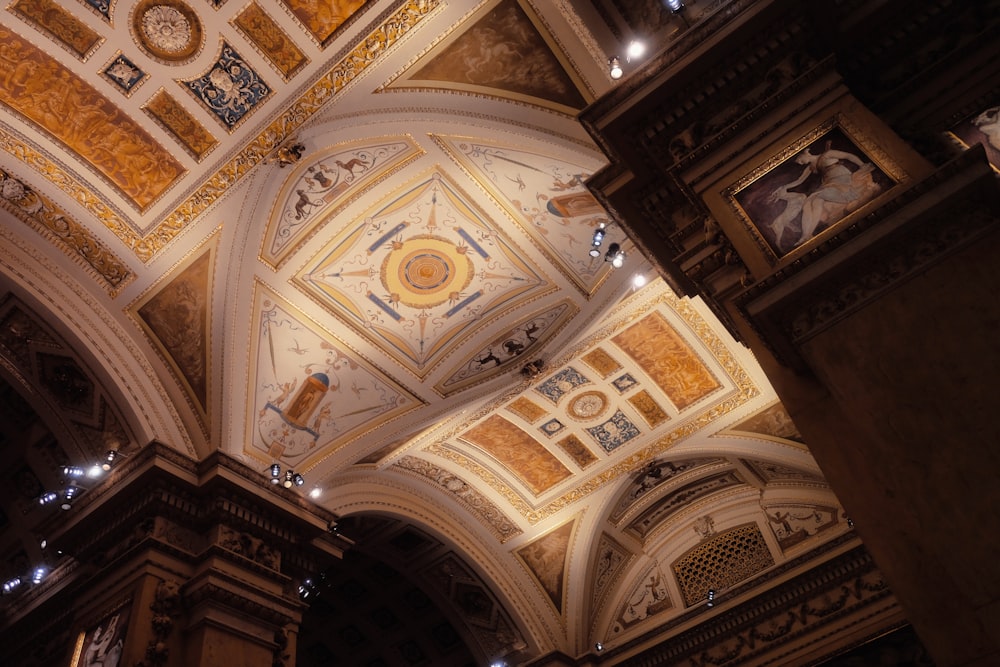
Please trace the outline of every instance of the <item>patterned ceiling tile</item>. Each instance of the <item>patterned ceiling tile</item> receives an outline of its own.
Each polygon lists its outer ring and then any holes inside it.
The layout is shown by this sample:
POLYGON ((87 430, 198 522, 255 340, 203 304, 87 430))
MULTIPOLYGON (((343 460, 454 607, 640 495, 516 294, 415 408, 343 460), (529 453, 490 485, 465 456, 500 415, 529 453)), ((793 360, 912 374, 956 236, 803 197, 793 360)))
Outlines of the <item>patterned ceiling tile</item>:
POLYGON ((561 614, 563 609, 571 541, 576 523, 575 519, 562 525, 519 549, 515 553, 535 579, 558 613, 561 614))
POLYGON ((621 364, 602 348, 598 347, 584 355, 581 360, 601 375, 601 377, 606 377, 617 370, 621 369, 621 364))
POLYGON ((136 42, 147 55, 160 62, 175 65, 188 62, 200 52, 203 45, 203 31, 197 13, 181 0, 140 0, 132 12, 131 29, 136 42))
POLYGON ((271 89, 242 57, 224 40, 221 44, 220 54, 216 61, 205 74, 197 78, 181 82, 230 133, 259 105, 272 93, 271 89))
POLYGON ((336 30, 363 6, 367 0, 328 0, 324 2, 317 2, 313 0, 282 0, 283 3, 321 45, 325 45, 336 30))
POLYGON ((435 387, 441 394, 446 396, 507 371, 514 363, 519 366, 529 359, 563 326, 578 312, 578 307, 568 300, 555 305, 548 306, 542 311, 521 322, 503 335, 498 337, 461 364, 442 382, 435 387))
POLYGON ((549 489, 558 483, 571 476, 571 472, 558 459, 533 437, 500 415, 494 414, 461 435, 461 439, 479 448, 489 454, 506 467, 520 479, 531 492, 537 495, 549 489))
POLYGON ((582 421, 591 421, 600 418, 610 406, 610 402, 606 394, 600 391, 587 391, 576 396, 571 400, 567 406, 567 414, 574 419, 582 421))
POLYGON ((219 142, 180 104, 164 90, 160 88, 143 107, 144 111, 152 117, 158 124, 169 132, 196 160, 201 161, 219 142))
POLYGON ((547 414, 546 410, 526 397, 521 396, 507 405, 507 409, 520 417, 529 423, 533 423, 543 416, 547 414))
POLYGON ((647 391, 641 390, 626 399, 644 419, 651 428, 654 428, 670 418, 663 409, 647 391))
POLYGON ((114 0, 82 0, 97 13, 110 22, 111 5, 114 0))
POLYGON ((568 367, 561 370, 536 388, 534 389, 557 405, 562 397, 570 392, 577 387, 588 384, 591 382, 587 377, 572 367, 568 367))
POLYGON ((59 4, 50 0, 16 0, 8 9, 58 41, 61 45, 82 60, 86 60, 89 56, 104 40, 100 35, 59 4))
POLYGON ((324 150, 303 160, 287 178, 278 197, 279 205, 275 206, 268 224, 261 257, 275 269, 297 249, 297 244, 321 223, 333 215, 339 207, 371 185, 388 176, 419 155, 421 151, 410 137, 397 137, 375 143, 356 143, 324 150))
POLYGON ((270 291, 258 285, 254 308, 256 327, 253 349, 252 406, 244 452, 265 463, 275 462, 305 470, 346 443, 372 430, 383 423, 420 406, 419 400, 337 340, 319 328, 270 291))
POLYGON ((626 416, 621 410, 617 410, 609 420, 597 426, 586 429, 590 434, 606 452, 610 452, 641 434, 640 431, 626 416))
POLYGON ((548 437, 552 437, 562 431, 566 426, 559 420, 554 418, 547 421, 540 426, 539 429, 542 433, 548 437))
POLYGON ((334 238, 296 278, 299 285, 331 311, 355 327, 358 333, 373 340, 420 378, 461 339, 484 325, 490 316, 510 311, 524 301, 552 291, 553 287, 493 223, 442 175, 435 171, 410 188, 393 194, 384 204, 334 238))
POLYGON ((573 115, 589 102, 583 92, 586 88, 547 37, 541 33, 529 14, 530 8, 515 0, 500 0, 485 4, 469 20, 470 25, 457 30, 450 38, 433 49, 390 86, 401 88, 432 88, 478 92, 544 106, 573 115), (527 70, 532 76, 523 76, 527 70))
POLYGON ((635 361, 664 392, 680 411, 690 406, 721 387, 719 382, 692 349, 659 312, 653 312, 620 333, 612 337, 612 341, 635 361))
MULTIPOLYGON (((440 0, 423 0, 417 4, 409 3, 390 14, 353 48, 345 52, 339 60, 283 112, 277 115, 254 139, 222 165, 143 237, 139 237, 123 222, 108 211, 101 201, 72 177, 63 178, 58 185, 103 220, 108 227, 128 245, 143 262, 149 262, 196 219, 229 192, 233 185, 251 173, 257 165, 269 158, 280 145, 287 141, 298 128, 320 110, 331 98, 364 73, 401 39, 424 20, 438 5, 440 0)), ((0 129, 0 145, 10 152, 11 139, 0 129)), ((36 162, 48 162, 46 157, 31 155, 36 162)))
POLYGON ((19 54, 19 61, 11 75, 0 80, 0 101, 83 159, 140 210, 144 210, 161 196, 184 172, 184 167, 145 130, 86 82, 43 51, 8 30, 0 28, 0 50, 19 54), (75 113, 65 113, 66 109, 73 109, 75 113))
POLYGON ((617 389, 619 393, 623 394, 639 384, 634 377, 628 372, 613 380, 612 385, 617 389))
POLYGON ((588 253, 594 228, 600 223, 609 221, 608 214, 584 186, 585 179, 602 165, 596 160, 586 165, 569 162, 534 150, 457 137, 433 137, 471 177, 485 186, 494 197, 508 212, 556 262, 562 272, 585 293, 592 293, 607 273, 609 265, 600 258, 592 258, 588 253))
POLYGON ((130 96, 149 75, 143 71, 119 51, 101 71, 101 75, 122 91, 126 96, 130 96))
POLYGON ((558 446, 571 457, 580 468, 584 469, 598 460, 598 459, 575 434, 570 434, 557 442, 558 446))
POLYGON ((267 59, 278 71, 286 81, 290 79, 309 62, 304 53, 260 5, 252 2, 233 18, 232 22, 267 59))

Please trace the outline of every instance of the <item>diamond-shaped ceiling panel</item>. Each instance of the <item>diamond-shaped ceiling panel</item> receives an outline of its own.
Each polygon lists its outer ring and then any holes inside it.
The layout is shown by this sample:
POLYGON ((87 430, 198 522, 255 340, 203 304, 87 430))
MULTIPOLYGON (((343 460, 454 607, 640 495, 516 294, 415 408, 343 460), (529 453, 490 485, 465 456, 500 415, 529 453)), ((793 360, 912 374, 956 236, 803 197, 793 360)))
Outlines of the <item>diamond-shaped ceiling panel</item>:
POLYGON ((363 335, 384 346, 400 364, 422 378, 459 336, 481 326, 487 316, 507 311, 552 289, 540 270, 524 258, 518 248, 443 175, 435 171, 410 187, 399 191, 331 241, 296 278, 297 284, 363 335))

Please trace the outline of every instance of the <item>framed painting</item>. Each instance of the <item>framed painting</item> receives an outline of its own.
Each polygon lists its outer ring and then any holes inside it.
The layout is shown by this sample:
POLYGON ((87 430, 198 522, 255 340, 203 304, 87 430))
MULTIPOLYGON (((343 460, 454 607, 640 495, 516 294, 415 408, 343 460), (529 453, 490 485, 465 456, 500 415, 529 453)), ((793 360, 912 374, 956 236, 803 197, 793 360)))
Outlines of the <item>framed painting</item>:
POLYGON ((905 174, 882 150, 841 117, 837 116, 825 122, 781 150, 724 191, 723 197, 744 227, 750 232, 772 266, 813 245, 814 241, 858 215, 905 178, 905 174))
POLYGON ((959 123, 950 130, 949 135, 958 143, 961 148, 966 149, 980 143, 984 148, 989 161, 994 170, 1000 172, 1000 106, 993 106, 969 117, 959 123))
POLYGON ((97 622, 86 628, 79 636, 71 667, 120 667, 128 627, 131 605, 130 599, 109 611, 97 622))

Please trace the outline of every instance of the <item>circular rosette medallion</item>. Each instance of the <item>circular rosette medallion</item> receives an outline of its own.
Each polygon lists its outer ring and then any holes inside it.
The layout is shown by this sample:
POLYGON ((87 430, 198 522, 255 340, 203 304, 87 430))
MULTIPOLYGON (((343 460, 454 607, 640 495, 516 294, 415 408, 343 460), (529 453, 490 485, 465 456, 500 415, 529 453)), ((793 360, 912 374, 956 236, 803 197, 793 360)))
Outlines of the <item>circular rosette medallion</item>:
POLYGON ((140 0, 132 14, 132 29, 139 45, 151 56, 158 60, 174 63, 186 62, 195 56, 202 46, 202 29, 199 19, 192 9, 179 0, 140 0))
POLYGON ((414 308, 432 308, 446 302, 460 300, 461 294, 471 282, 474 272, 474 267, 469 257, 452 243, 445 239, 428 235, 421 235, 402 241, 395 242, 391 251, 382 262, 381 281, 393 300, 414 308))
POLYGON ((588 391, 572 399, 568 406, 569 414, 573 417, 580 420, 588 420, 597 418, 602 415, 608 406, 608 399, 604 393, 597 391, 588 391))

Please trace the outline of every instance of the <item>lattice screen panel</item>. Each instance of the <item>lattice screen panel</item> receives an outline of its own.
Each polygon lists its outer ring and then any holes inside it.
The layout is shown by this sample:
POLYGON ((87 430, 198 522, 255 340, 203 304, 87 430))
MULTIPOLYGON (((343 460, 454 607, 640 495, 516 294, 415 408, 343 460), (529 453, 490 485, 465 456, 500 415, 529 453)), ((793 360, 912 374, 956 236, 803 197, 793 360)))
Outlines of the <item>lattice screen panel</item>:
POLYGON ((690 550, 673 563, 672 568, 686 605, 690 606, 706 600, 709 590, 719 591, 730 587, 773 565, 774 560, 756 523, 751 522, 726 531, 709 539, 690 550))

